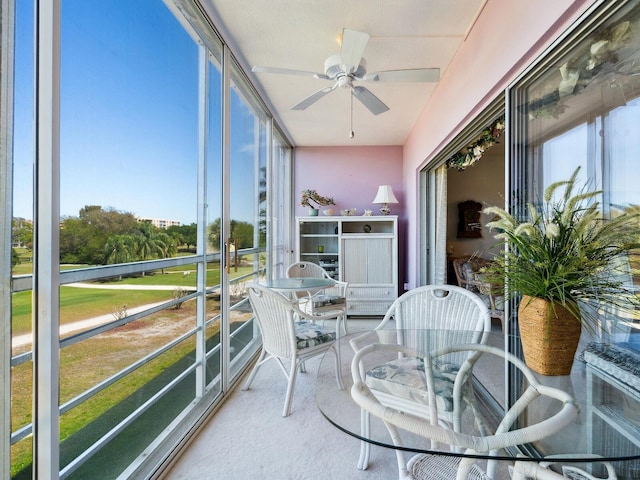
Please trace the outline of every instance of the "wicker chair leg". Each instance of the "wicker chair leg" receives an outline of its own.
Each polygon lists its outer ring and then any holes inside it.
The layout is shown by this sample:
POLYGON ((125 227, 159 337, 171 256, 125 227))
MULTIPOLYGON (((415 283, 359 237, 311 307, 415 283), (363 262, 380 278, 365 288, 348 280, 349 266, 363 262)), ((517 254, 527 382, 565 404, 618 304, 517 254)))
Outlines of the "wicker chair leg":
POLYGON ((242 387, 242 390, 248 390, 258 371, 262 364, 265 360, 267 353, 263 348, 259 357, 249 376, 246 381, 242 387))
MULTIPOLYGON (((359 456, 357 468, 361 470, 367 470, 370 456, 370 450, 371 446, 368 442, 362 441, 360 443, 360 456, 359 456)), ((362 409, 361 412, 361 433, 364 438, 368 438, 370 426, 370 414, 366 411, 362 409)))
POLYGON ((297 373, 297 359, 293 357, 291 364, 290 370, 288 376, 288 383, 283 412, 281 416, 286 417, 290 414, 293 394, 297 373))
POLYGON ((337 319, 336 329, 337 333, 341 327, 343 334, 347 336, 348 332, 347 315, 345 314, 337 319))
POLYGON ((341 363, 341 355, 339 342, 336 342, 333 347, 332 350, 334 354, 335 358, 336 381, 340 390, 344 390, 344 386, 342 378, 341 363))

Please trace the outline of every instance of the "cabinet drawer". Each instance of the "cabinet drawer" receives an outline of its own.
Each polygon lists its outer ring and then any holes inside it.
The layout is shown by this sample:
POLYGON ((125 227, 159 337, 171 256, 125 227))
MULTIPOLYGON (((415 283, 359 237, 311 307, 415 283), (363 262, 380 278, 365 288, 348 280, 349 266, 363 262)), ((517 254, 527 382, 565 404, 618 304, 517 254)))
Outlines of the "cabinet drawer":
POLYGON ((394 290, 394 286, 388 285, 389 286, 363 287, 349 287, 347 290, 347 297, 354 300, 361 299, 396 299, 396 293, 394 290))
POLYGON ((360 301, 348 300, 347 307, 347 315, 385 315, 393 302, 393 300, 391 299, 387 301, 360 301))

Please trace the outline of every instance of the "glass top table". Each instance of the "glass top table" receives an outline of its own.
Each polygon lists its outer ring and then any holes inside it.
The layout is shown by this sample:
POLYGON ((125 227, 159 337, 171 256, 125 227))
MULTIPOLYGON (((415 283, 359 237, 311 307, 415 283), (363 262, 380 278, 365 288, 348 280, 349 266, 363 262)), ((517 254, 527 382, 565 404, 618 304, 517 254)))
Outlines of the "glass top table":
POLYGON ((261 282, 263 286, 277 290, 294 292, 297 291, 305 291, 328 288, 334 286, 335 282, 332 280, 327 278, 305 277, 299 278, 278 278, 269 280, 265 280, 261 282))
MULTIPOLYGON (((576 416, 560 431, 538 441, 499 451, 492 458, 503 460, 514 460, 517 456, 526 455, 522 460, 542 461, 551 457, 560 462, 615 461, 620 478, 640 478, 640 378, 630 381, 629 372, 620 372, 614 364, 608 365, 604 358, 592 355, 602 344, 585 341, 579 347, 571 374, 566 376, 544 376, 532 373, 540 384, 555 387, 570 395, 578 408, 576 416), (628 476, 620 475, 620 471, 631 472, 628 476)), ((355 348, 360 349, 375 344, 398 344, 411 345, 416 356, 426 357, 425 352, 433 352, 456 345, 477 343, 478 339, 462 332, 424 330, 385 330, 353 333, 338 339, 341 374, 345 389, 339 389, 335 376, 335 357, 329 351, 322 359, 317 374, 316 401, 319 411, 333 425, 343 432, 370 444, 417 453, 440 454, 487 458, 487 452, 473 453, 458 451, 443 443, 433 444, 425 437, 402 432, 403 447, 394 444, 381 419, 371 415, 369 431, 362 430, 360 406, 353 400, 351 391, 353 386, 352 363, 355 348)), ((516 386, 527 385, 526 379, 507 364, 504 358, 488 352, 482 352, 473 365, 470 386, 473 408, 463 408, 458 431, 476 436, 482 428, 492 431, 504 417, 506 400, 516 386), (509 375, 515 375, 509 383, 506 379, 509 375)), ((517 427, 532 425, 551 415, 558 405, 552 404, 558 400, 536 399, 517 419, 517 427)), ((399 359, 397 351, 392 348, 388 351, 373 352, 362 368, 363 372, 399 359)), ((488 334, 486 344, 503 351, 510 339, 497 332, 488 334)), ((417 407, 417 411, 405 413, 427 416, 428 406, 417 407)), ((367 386, 381 376, 379 371, 366 381, 367 386)))

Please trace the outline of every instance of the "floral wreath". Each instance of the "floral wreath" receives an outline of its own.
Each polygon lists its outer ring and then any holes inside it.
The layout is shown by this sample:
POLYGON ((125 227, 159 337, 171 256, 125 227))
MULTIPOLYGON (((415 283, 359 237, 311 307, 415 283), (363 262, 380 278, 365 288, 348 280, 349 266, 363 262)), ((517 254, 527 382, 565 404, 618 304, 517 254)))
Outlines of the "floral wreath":
POLYGON ((578 94, 585 90, 590 83, 598 84, 610 81, 608 74, 615 69, 624 74, 627 65, 619 63, 618 51, 627 45, 632 33, 632 26, 630 21, 626 21, 596 33, 590 44, 579 49, 572 58, 559 67, 560 81, 557 89, 543 96, 533 99, 527 106, 527 111, 530 119, 557 119, 565 112, 568 107, 564 102, 565 99, 578 94))
POLYGON ((446 161, 447 168, 455 168, 460 171, 464 170, 468 167, 473 165, 480 160, 488 148, 492 147, 498 141, 505 129, 505 117, 503 115, 488 127, 482 131, 480 138, 456 153, 446 161))

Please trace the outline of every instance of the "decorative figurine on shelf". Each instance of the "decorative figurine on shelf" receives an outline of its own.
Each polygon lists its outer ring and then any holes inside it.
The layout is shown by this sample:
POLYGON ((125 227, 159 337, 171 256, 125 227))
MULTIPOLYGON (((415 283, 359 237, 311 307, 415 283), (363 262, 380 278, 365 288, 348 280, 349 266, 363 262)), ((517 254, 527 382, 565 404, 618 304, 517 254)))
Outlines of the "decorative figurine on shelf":
POLYGON ((301 205, 309 208, 309 216, 318 216, 319 207, 322 206, 335 205, 333 198, 329 197, 324 197, 320 195, 314 190, 302 190, 301 205), (313 202, 318 206, 314 206, 313 202))

